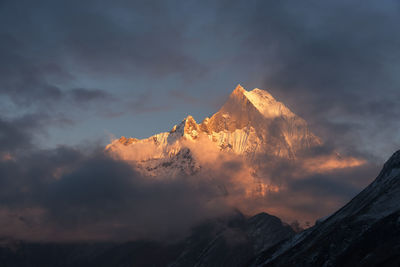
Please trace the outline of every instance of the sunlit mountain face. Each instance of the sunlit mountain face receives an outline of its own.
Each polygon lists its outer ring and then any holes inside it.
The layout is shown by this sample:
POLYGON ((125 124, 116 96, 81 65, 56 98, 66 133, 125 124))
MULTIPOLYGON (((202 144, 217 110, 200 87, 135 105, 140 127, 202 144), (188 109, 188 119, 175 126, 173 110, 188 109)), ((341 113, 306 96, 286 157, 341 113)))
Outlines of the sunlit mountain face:
MULTIPOLYGON (((225 103, 215 114, 199 123, 190 115, 178 124, 173 126, 170 131, 157 134, 145 139, 140 139, 123 137, 113 140, 106 148, 106 152, 113 157, 127 162, 137 171, 151 180, 168 181, 184 177, 194 184, 209 180, 215 184, 218 197, 246 214, 254 214, 264 210, 288 221, 299 219, 313 221, 324 214, 299 212, 288 206, 295 204, 288 199, 283 203, 276 200, 287 191, 290 183, 310 177, 360 167, 365 163, 364 159, 341 155, 333 149, 326 149, 321 138, 312 133, 305 120, 298 116, 266 91, 256 88, 248 92, 239 84, 233 91, 225 103)), ((305 203, 314 201, 311 196, 303 196, 300 201, 305 203)), ((297 196, 287 196, 295 199, 299 201, 297 196)))

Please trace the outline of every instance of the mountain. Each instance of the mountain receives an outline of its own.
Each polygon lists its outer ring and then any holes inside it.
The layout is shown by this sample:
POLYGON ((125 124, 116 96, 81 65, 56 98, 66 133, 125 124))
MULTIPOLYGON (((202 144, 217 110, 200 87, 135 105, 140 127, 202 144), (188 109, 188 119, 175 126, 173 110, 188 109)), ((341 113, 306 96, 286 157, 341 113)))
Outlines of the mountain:
POLYGON ((294 158, 298 151, 315 146, 320 145, 322 141, 309 131, 306 121, 296 115, 281 103, 275 100, 267 91, 257 89, 247 92, 242 86, 238 85, 222 108, 210 118, 206 118, 200 125, 200 130, 208 135, 209 138, 218 144, 222 149, 228 149, 240 154, 247 154, 251 157, 256 153, 262 152, 282 157, 294 158))
POLYGON ((170 131, 157 134, 141 140, 123 137, 113 140, 105 149, 113 157, 127 161, 143 176, 152 180, 164 180, 185 179, 185 183, 202 184, 207 183, 209 188, 215 193, 215 199, 219 199, 231 207, 236 208, 249 215, 253 215, 262 211, 270 212, 287 222, 297 220, 304 226, 306 221, 314 220, 323 214, 303 213, 300 218, 293 209, 289 212, 289 205, 295 206, 295 202, 285 206, 285 200, 274 204, 267 199, 271 196, 276 199, 289 190, 291 181, 328 173, 338 169, 350 168, 364 164, 363 160, 342 155, 324 145, 320 138, 311 132, 305 120, 298 116, 266 91, 256 88, 248 92, 239 84, 229 96, 225 103, 215 114, 198 124, 192 116, 187 116, 182 122, 172 127, 170 131), (283 169, 285 173, 284 178, 280 176, 283 169))
POLYGON ((154 176, 160 173, 168 173, 173 175, 178 173, 193 174, 200 170, 201 164, 200 160, 194 157, 192 151, 188 150, 189 142, 198 146, 214 145, 220 151, 243 156, 250 161, 260 154, 289 159, 295 159, 299 152, 321 145, 321 140, 310 131, 305 121, 293 113, 283 104, 277 101, 266 91, 258 89, 246 91, 242 86, 238 85, 221 109, 209 118, 205 118, 202 123, 198 124, 191 115, 187 116, 180 124, 176 125, 168 132, 157 134, 145 139, 128 138, 122 137, 113 141, 107 146, 106 150, 123 159, 134 161, 142 172, 154 176))
POLYGON ((261 213, 249 218, 245 218, 242 214, 238 213, 227 220, 215 220, 201 225, 194 230, 192 235, 185 240, 185 247, 177 259, 168 265, 171 267, 201 266, 216 267, 222 266, 237 267, 242 266, 252 258, 263 250, 272 246, 287 238, 292 237, 295 233, 291 227, 282 223, 280 219, 266 213, 261 213))
POLYGON ((225 266, 229 267, 242 266, 260 252, 294 235, 294 231, 289 226, 282 223, 277 217, 264 213, 248 218, 239 213, 228 217, 211 220, 193 228, 191 235, 182 241, 171 243, 156 241, 135 241, 123 243, 101 242, 61 243, 33 243, 17 241, 0 242, 0 265, 10 267, 87 267, 162 266, 178 267, 207 266, 225 266))
POLYGON ((397 151, 385 164, 381 172, 373 182, 346 205, 331 216, 319 222, 313 227, 301 233, 271 249, 261 253, 253 263, 252 266, 400 266, 400 151, 397 151))

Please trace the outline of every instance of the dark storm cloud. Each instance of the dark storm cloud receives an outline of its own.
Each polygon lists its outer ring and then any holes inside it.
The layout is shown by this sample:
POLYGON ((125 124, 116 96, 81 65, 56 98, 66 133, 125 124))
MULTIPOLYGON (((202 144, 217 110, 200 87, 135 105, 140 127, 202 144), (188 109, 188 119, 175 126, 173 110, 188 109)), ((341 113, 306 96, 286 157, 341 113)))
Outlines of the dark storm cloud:
POLYGON ((54 117, 48 116, 47 114, 35 113, 18 116, 13 116, 12 118, 0 117, 0 155, 3 153, 9 153, 33 149, 37 149, 35 142, 35 137, 39 134, 46 134, 45 125, 51 124, 54 125, 70 125, 73 123, 62 116, 54 117))
POLYGON ((37 126, 33 120, 29 120, 29 123, 27 124, 28 120, 21 118, 10 121, 2 118, 0 118, 0 151, 12 151, 16 149, 22 149, 27 148, 31 146, 32 138, 28 130, 31 130, 37 126))
POLYGON ((67 3, 58 1, 42 1, 34 4, 27 1, 21 10, 21 4, 9 1, 4 9, 3 27, 3 31, 12 35, 14 42, 19 40, 36 48, 41 56, 54 56, 57 60, 72 59, 75 67, 84 69, 97 75, 105 73, 109 75, 138 71, 144 74, 151 73, 158 75, 163 75, 177 72, 187 74, 191 73, 198 74, 205 70, 184 48, 186 22, 182 19, 186 16, 177 17, 175 11, 163 1, 115 1, 112 5, 104 1, 71 1, 67 3), (12 31, 13 27, 19 30, 12 31), (31 9, 36 11, 31 14, 31 9))
POLYGON ((84 103, 97 100, 101 100, 105 101, 106 100, 110 101, 112 99, 111 95, 110 95, 104 91, 96 89, 91 89, 93 90, 82 88, 76 88, 70 90, 69 93, 72 97, 74 101, 81 103, 84 103))
POLYGON ((61 82, 70 82, 75 79, 66 69, 59 64, 55 62, 40 59, 33 57, 28 52, 28 47, 9 34, 0 35, 0 56, 1 60, 0 75, 0 96, 7 97, 15 104, 19 112, 23 112, 30 108, 43 113, 48 116, 54 114, 54 110, 59 110, 60 106, 67 107, 72 105, 76 107, 81 107, 88 102, 100 101, 104 102, 113 100, 110 94, 102 90, 97 89, 77 88, 72 89, 66 88, 62 89, 57 85, 61 82))
MULTIPOLYGON (((28 58, 22 55, 20 49, 23 49, 23 45, 11 35, 3 32, 0 36, 0 56, 1 60, 0 77, 0 90, 1 94, 9 96, 15 103, 22 105, 28 105, 37 101, 47 101, 58 100, 62 94, 59 88, 46 82, 46 81, 42 74, 47 71, 47 65, 33 62, 28 58)), ((58 75, 62 75, 62 73, 56 65, 53 69, 57 69, 58 75)))
MULTIPOLYGON (((104 15, 94 14, 89 13, 82 16, 74 17, 75 21, 65 21, 65 24, 60 26, 74 27, 75 31, 69 33, 65 42, 66 47, 79 63, 90 71, 98 73, 108 73, 116 74, 137 71, 152 75, 165 75, 178 72, 184 75, 191 75, 191 71, 197 74, 201 74, 205 70, 196 61, 188 55, 184 54, 182 30, 182 25, 171 25, 168 17, 159 17, 153 21, 146 20, 144 23, 148 23, 149 29, 137 32, 131 32, 138 26, 133 22, 128 22, 129 24, 122 27, 104 15)), ((151 12, 150 14, 140 14, 143 16, 152 16, 151 12)))
POLYGON ((230 209, 223 201, 219 201, 221 194, 214 182, 206 179, 194 181, 185 177, 145 177, 135 171, 128 164, 111 158, 100 149, 91 147, 84 152, 80 150, 66 147, 60 147, 56 149, 44 150, 36 150, 19 154, 14 157, 0 160, 0 213, 2 229, 0 235, 26 239, 43 240, 122 240, 172 238, 182 237, 196 224, 206 219, 226 214, 230 209))
MULTIPOLYGON (((38 149, 15 152, 11 158, 1 158, 0 166, 0 234, 17 238, 39 240, 121 240, 181 238, 193 227, 207 219, 227 215, 238 207, 242 212, 250 214, 255 211, 265 210, 273 214, 282 209, 283 219, 287 221, 298 220, 303 224, 334 211, 358 192, 365 184, 365 178, 373 178, 377 166, 367 165, 354 168, 340 170, 318 175, 304 172, 301 160, 297 162, 268 158, 258 171, 258 179, 279 186, 282 190, 275 192, 268 192, 265 196, 248 198, 245 193, 248 188, 246 184, 242 185, 234 177, 246 167, 246 163, 237 157, 220 158, 214 167, 202 168, 202 172, 195 176, 187 177, 183 176, 173 177, 165 176, 147 177, 137 172, 125 162, 113 159, 106 154, 101 147, 59 147, 55 149, 40 150, 38 149)), ((244 177, 236 177, 245 183, 244 177)))

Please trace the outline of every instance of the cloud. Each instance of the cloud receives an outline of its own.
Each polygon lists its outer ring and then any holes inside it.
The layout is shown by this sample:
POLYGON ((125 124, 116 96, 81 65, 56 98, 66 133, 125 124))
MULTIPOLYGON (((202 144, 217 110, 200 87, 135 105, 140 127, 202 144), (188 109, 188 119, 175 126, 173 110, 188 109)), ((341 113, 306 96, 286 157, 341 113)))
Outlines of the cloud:
MULTIPOLYGON (((191 155, 200 167, 198 172, 189 176, 191 180, 206 181, 209 189, 218 189, 220 195, 213 196, 229 207, 239 209, 243 214, 252 215, 263 211, 277 216, 288 222, 299 220, 304 226, 306 221, 313 222, 317 219, 327 215, 346 203, 372 180, 380 167, 360 158, 338 155, 332 147, 324 146, 298 154, 296 160, 292 160, 261 154, 250 160, 233 153, 224 153, 208 138, 200 135, 195 142, 187 140, 180 144, 189 149, 191 155)), ((141 162, 163 153, 151 140, 149 142, 132 144, 128 146, 123 145, 116 141, 109 148, 114 155, 128 162, 141 162)), ((150 172, 156 176, 151 179, 162 181, 166 178, 156 172, 150 172)), ((180 160, 173 157, 169 161, 175 162, 180 160)), ((161 168, 166 173, 174 173, 167 169, 161 168)), ((179 164, 174 169, 185 168, 179 164)), ((173 179, 175 173, 167 179, 173 179)), ((143 172, 143 166, 138 168, 143 172)), ((150 165, 154 167, 158 165, 150 165)))
POLYGON ((168 6, 161 2, 148 2, 144 4, 139 1, 132 2, 118 1, 111 6, 104 2, 82 2, 72 1, 67 5, 50 1, 41 1, 34 6, 28 1, 17 3, 6 0, 0 13, 0 94, 1 100, 10 103, 9 114, 16 110, 20 113, 40 113, 55 117, 61 110, 64 116, 73 121, 85 120, 93 116, 107 118, 119 116, 128 113, 140 113, 164 111, 169 108, 166 104, 155 103, 160 99, 149 99, 147 92, 139 96, 135 94, 123 95, 115 87, 129 76, 129 88, 139 76, 145 76, 150 78, 177 75, 190 79, 191 75, 201 75, 205 70, 198 61, 186 50, 184 45, 186 38, 184 34, 185 24, 175 16, 168 6), (105 77, 118 81, 103 87, 105 77), (74 110, 81 109, 78 116, 74 110))
POLYGON ((34 139, 37 134, 40 133, 44 123, 49 122, 49 118, 46 117, 39 114, 27 114, 29 115, 18 116, 11 118, 0 117, 0 153, 12 153, 18 151, 22 151, 31 149, 35 147, 34 143, 34 139))
POLYGON ((181 19, 177 18, 165 3, 157 2, 142 5, 139 0, 131 3, 121 1, 113 4, 114 13, 107 12, 108 5, 100 4, 96 13, 91 11, 92 5, 82 5, 82 13, 76 14, 73 9, 62 10, 63 16, 57 22, 57 27, 65 29, 64 46, 79 64, 96 73, 117 73, 141 72, 146 75, 167 75, 177 73, 187 78, 192 75, 198 75, 206 70, 184 47, 186 39, 184 34, 185 24, 181 19), (138 24, 145 24, 140 29, 138 24), (149 21, 148 17, 155 18, 149 21))
POLYGON ((86 103, 91 101, 100 100, 105 101, 109 101, 113 98, 106 92, 98 89, 93 89, 91 90, 83 88, 77 88, 69 90, 69 94, 71 95, 73 100, 79 103, 86 103))
MULTIPOLYGON (((46 52, 60 62, 65 63, 65 57, 72 61, 75 67, 97 76, 103 74, 112 75, 124 73, 140 72, 145 75, 167 75, 173 73, 183 73, 187 76, 204 72, 205 68, 185 49, 184 45, 186 38, 184 33, 186 26, 183 18, 176 17, 175 11, 170 9, 168 5, 160 1, 146 2, 145 4, 140 1, 116 1, 111 5, 105 2, 87 1, 83 3, 76 1, 72 1, 67 4, 50 1, 40 1, 36 12, 25 12, 31 8, 31 3, 25 2, 21 11, 21 6, 11 2, 5 2, 3 24, 3 31, 8 32, 7 27, 19 28, 10 35, 16 40, 37 48, 40 55, 47 58, 46 52)), ((27 48, 24 52, 31 55, 27 48)))
POLYGON ((25 148, 31 146, 31 136, 27 132, 22 130, 19 122, 17 121, 11 122, 6 120, 0 119, 0 142, 2 151, 8 151, 13 150, 17 148, 25 148))
POLYGON ((17 238, 46 241, 87 240, 125 240, 171 238, 183 237, 191 227, 208 218, 219 216, 229 212, 230 208, 219 197, 220 193, 210 180, 192 180, 185 177, 177 177, 173 179, 165 177, 155 180, 138 173, 127 163, 110 158, 100 150, 93 150, 85 153, 79 150, 65 147, 49 150, 38 150, 17 155, 13 159, 0 161, 0 182, 2 190, 0 190, 2 229, 0 235, 17 238))
MULTIPOLYGON (((29 48, 26 44, 16 39, 12 34, 2 33, 0 36, 1 49, 0 47, 0 55, 2 67, 0 69, 0 95, 4 101, 10 101, 14 105, 7 113, 11 113, 16 111, 20 114, 30 115, 39 113, 45 116, 57 117, 61 107, 67 110, 72 106, 82 109, 88 109, 87 102, 104 102, 99 106, 104 107, 104 103, 108 101, 110 106, 113 104, 111 94, 99 89, 75 88, 69 89, 67 84, 72 82, 75 78, 60 64, 55 62, 34 58, 28 53, 29 48), (66 83, 63 88, 58 85, 61 83, 66 83)), ((71 114, 63 114, 69 118, 71 114)), ((100 109, 95 106, 91 109, 100 109)))
MULTIPOLYGON (((63 146, 53 149, 39 149, 30 143, 16 142, 9 147, 4 147, 1 151, 12 151, 0 157, 0 236, 10 236, 14 238, 41 241, 168 239, 182 238, 196 225, 208 219, 227 215, 237 209, 250 216, 263 210, 278 216, 287 222, 298 220, 304 225, 306 221, 310 222, 335 210, 347 201, 366 185, 366 182, 378 168, 370 164, 331 169, 316 172, 307 168, 307 160, 332 153, 329 148, 311 152, 297 161, 286 160, 260 155, 255 160, 258 167, 254 169, 254 163, 232 153, 221 153, 217 146, 207 138, 200 147, 189 141, 182 141, 190 154, 201 167, 199 172, 189 176, 185 173, 163 172, 154 177, 141 172, 140 159, 155 153, 152 143, 135 146, 124 156, 138 160, 140 162, 124 161, 114 157, 104 151, 103 147, 87 145, 76 148, 63 146)), ((16 135, 12 126, 17 125, 18 120, 9 125, 4 122, 3 128, 11 135, 16 135)), ((25 128, 19 127, 22 138, 29 132, 29 127, 25 128)))

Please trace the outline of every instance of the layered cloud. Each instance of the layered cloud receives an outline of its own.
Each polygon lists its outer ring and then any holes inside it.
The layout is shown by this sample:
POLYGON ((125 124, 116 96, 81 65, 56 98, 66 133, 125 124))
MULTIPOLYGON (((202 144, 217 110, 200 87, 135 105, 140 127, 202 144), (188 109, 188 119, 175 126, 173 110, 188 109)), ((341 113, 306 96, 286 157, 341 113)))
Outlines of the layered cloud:
MULTIPOLYGON (((242 157, 232 153, 222 153, 212 141, 196 147, 193 142, 187 141, 185 145, 194 157, 201 165, 201 171, 194 175, 172 174, 148 176, 140 172, 133 161, 122 161, 112 156, 101 147, 70 148, 66 147, 45 150, 31 149, 4 154, 0 161, 0 198, 1 202, 0 211, 1 225, 0 236, 39 241, 115 240, 162 239, 172 240, 184 237, 194 226, 209 219, 226 216, 237 209, 247 215, 252 215, 258 212, 265 211, 278 216, 288 223, 298 219, 303 226, 309 223, 313 224, 315 219, 327 215, 355 195, 369 177, 373 178, 376 167, 369 164, 324 170, 318 172, 307 170, 308 157, 295 162, 287 160, 260 156, 257 173, 254 177, 254 167, 242 157)), ((135 149, 133 153, 144 151, 135 149)))
POLYGON ((240 154, 230 151, 221 151, 220 147, 205 135, 200 134, 195 140, 188 139, 184 137, 172 145, 172 154, 166 155, 160 146, 150 138, 148 142, 138 142, 126 145, 127 139, 114 142, 108 146, 108 151, 113 157, 124 160, 139 172, 149 175, 148 179, 156 181, 176 180, 181 177, 196 182, 206 182, 210 189, 220 193, 215 196, 227 207, 238 210, 247 215, 253 215, 259 212, 269 212, 289 222, 299 220, 303 225, 313 223, 317 219, 327 215, 346 202, 371 180, 379 167, 361 158, 339 155, 331 148, 322 146, 315 150, 308 150, 300 154, 294 159, 277 157, 267 153, 259 153, 250 159, 246 154, 240 154), (190 151, 185 159, 179 157, 180 151, 190 151), (168 174, 168 178, 163 177, 163 173, 168 174), (187 158, 191 164, 187 164, 187 158))
POLYGON ((61 147, 54 150, 39 151, 10 158, 3 158, 0 163, 2 189, 0 193, 1 204, 1 236, 25 239, 48 241, 97 240, 123 240, 175 238, 184 236, 190 228, 203 220, 229 212, 229 208, 220 198, 220 193, 210 180, 191 180, 187 177, 179 177, 173 180, 165 177, 156 181, 137 173, 132 167, 123 162, 110 158, 101 151, 86 153, 74 149, 61 147))

